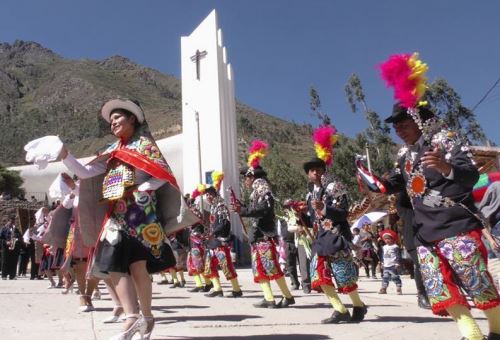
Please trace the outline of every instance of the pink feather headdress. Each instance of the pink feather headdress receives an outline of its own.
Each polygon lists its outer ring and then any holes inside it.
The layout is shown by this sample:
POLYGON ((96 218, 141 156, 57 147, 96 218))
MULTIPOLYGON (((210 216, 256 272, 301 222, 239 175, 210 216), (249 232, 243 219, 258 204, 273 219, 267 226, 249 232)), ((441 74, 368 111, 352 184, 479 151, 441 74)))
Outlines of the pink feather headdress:
POLYGON ((408 109, 426 105, 426 103, 420 101, 424 94, 427 88, 426 81, 427 81, 426 74, 429 66, 418 59, 418 52, 411 54, 402 54, 390 56, 388 60, 379 66, 382 79, 385 80, 387 87, 393 87, 395 99, 404 107, 408 109))
POLYGON ((250 167, 255 168, 260 165, 260 163, 261 159, 267 155, 268 148, 268 144, 260 140, 254 140, 251 145, 248 151, 249 152, 248 163, 247 165, 250 167))
POLYGON ((198 184, 194 191, 192 192, 191 197, 193 200, 200 196, 204 194, 206 190, 206 185, 204 184, 198 184))
POLYGON ((321 159, 325 162, 327 166, 331 165, 333 160, 333 146, 336 144, 337 140, 336 130, 334 126, 329 125, 325 125, 318 128, 314 130, 313 137, 314 145, 317 157, 321 159))

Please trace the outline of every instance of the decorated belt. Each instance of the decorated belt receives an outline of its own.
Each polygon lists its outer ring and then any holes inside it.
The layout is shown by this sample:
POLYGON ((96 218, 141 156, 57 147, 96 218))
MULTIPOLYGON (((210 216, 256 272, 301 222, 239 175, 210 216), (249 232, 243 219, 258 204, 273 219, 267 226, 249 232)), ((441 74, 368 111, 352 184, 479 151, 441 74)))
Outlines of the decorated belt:
POLYGON ((485 226, 485 223, 483 219, 479 214, 475 213, 468 207, 464 204, 459 202, 455 202, 455 201, 448 197, 442 197, 438 191, 434 190, 427 190, 423 196, 422 194, 422 203, 427 206, 432 208, 436 208, 443 207, 448 208, 458 206, 462 207, 465 210, 478 220, 481 224, 481 225, 485 226))

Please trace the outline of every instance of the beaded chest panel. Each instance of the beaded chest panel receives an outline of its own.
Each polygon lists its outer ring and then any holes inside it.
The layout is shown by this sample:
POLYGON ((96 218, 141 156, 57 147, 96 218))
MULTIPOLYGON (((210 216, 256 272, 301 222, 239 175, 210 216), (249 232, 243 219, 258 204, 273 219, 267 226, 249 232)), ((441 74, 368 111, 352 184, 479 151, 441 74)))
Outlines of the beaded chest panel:
POLYGON ((103 184, 103 199, 114 200, 124 197, 123 196, 126 188, 135 185, 135 173, 133 169, 124 164, 119 164, 111 170, 109 170, 104 179, 103 184))

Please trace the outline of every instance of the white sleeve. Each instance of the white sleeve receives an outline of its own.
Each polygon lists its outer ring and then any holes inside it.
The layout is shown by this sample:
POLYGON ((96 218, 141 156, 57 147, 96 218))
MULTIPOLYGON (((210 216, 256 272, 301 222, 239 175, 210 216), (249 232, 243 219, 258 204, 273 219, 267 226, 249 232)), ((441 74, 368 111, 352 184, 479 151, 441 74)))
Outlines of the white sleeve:
POLYGON ((152 191, 156 190, 166 183, 167 181, 155 178, 152 177, 138 186, 137 188, 139 191, 143 191, 152 190, 152 191))
POLYGON ((72 194, 67 194, 64 198, 62 202, 63 207, 67 209, 71 209, 73 207, 74 197, 72 198, 69 196, 72 194))
POLYGON ((91 165, 82 165, 73 155, 69 154, 63 161, 66 167, 74 173, 80 178, 84 179, 93 177, 101 174, 106 171, 106 164, 103 162, 97 162, 91 165))

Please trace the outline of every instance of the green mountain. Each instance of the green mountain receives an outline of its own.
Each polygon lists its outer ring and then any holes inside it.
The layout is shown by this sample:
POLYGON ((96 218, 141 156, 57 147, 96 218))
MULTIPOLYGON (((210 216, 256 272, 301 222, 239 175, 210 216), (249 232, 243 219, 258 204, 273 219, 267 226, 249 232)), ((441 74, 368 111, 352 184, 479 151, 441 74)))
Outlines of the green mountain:
MULTIPOLYGON (((59 135, 77 156, 91 155, 114 138, 109 132, 109 128, 99 116, 100 106, 107 100, 117 96, 138 99, 144 107, 153 136, 158 139, 181 133, 181 84, 177 78, 137 64, 123 56, 113 56, 102 61, 90 60, 68 60, 35 42, 16 41, 12 44, 0 43, 0 149, 0 163, 4 165, 17 165, 24 164, 24 153, 22 148, 28 141, 46 135, 59 135)), ((279 152, 298 168, 303 160, 311 155, 313 151, 311 139, 312 126, 295 124, 256 110, 238 102, 237 107, 240 162, 244 162, 245 152, 251 139, 260 138, 270 143, 272 152, 279 152)))

